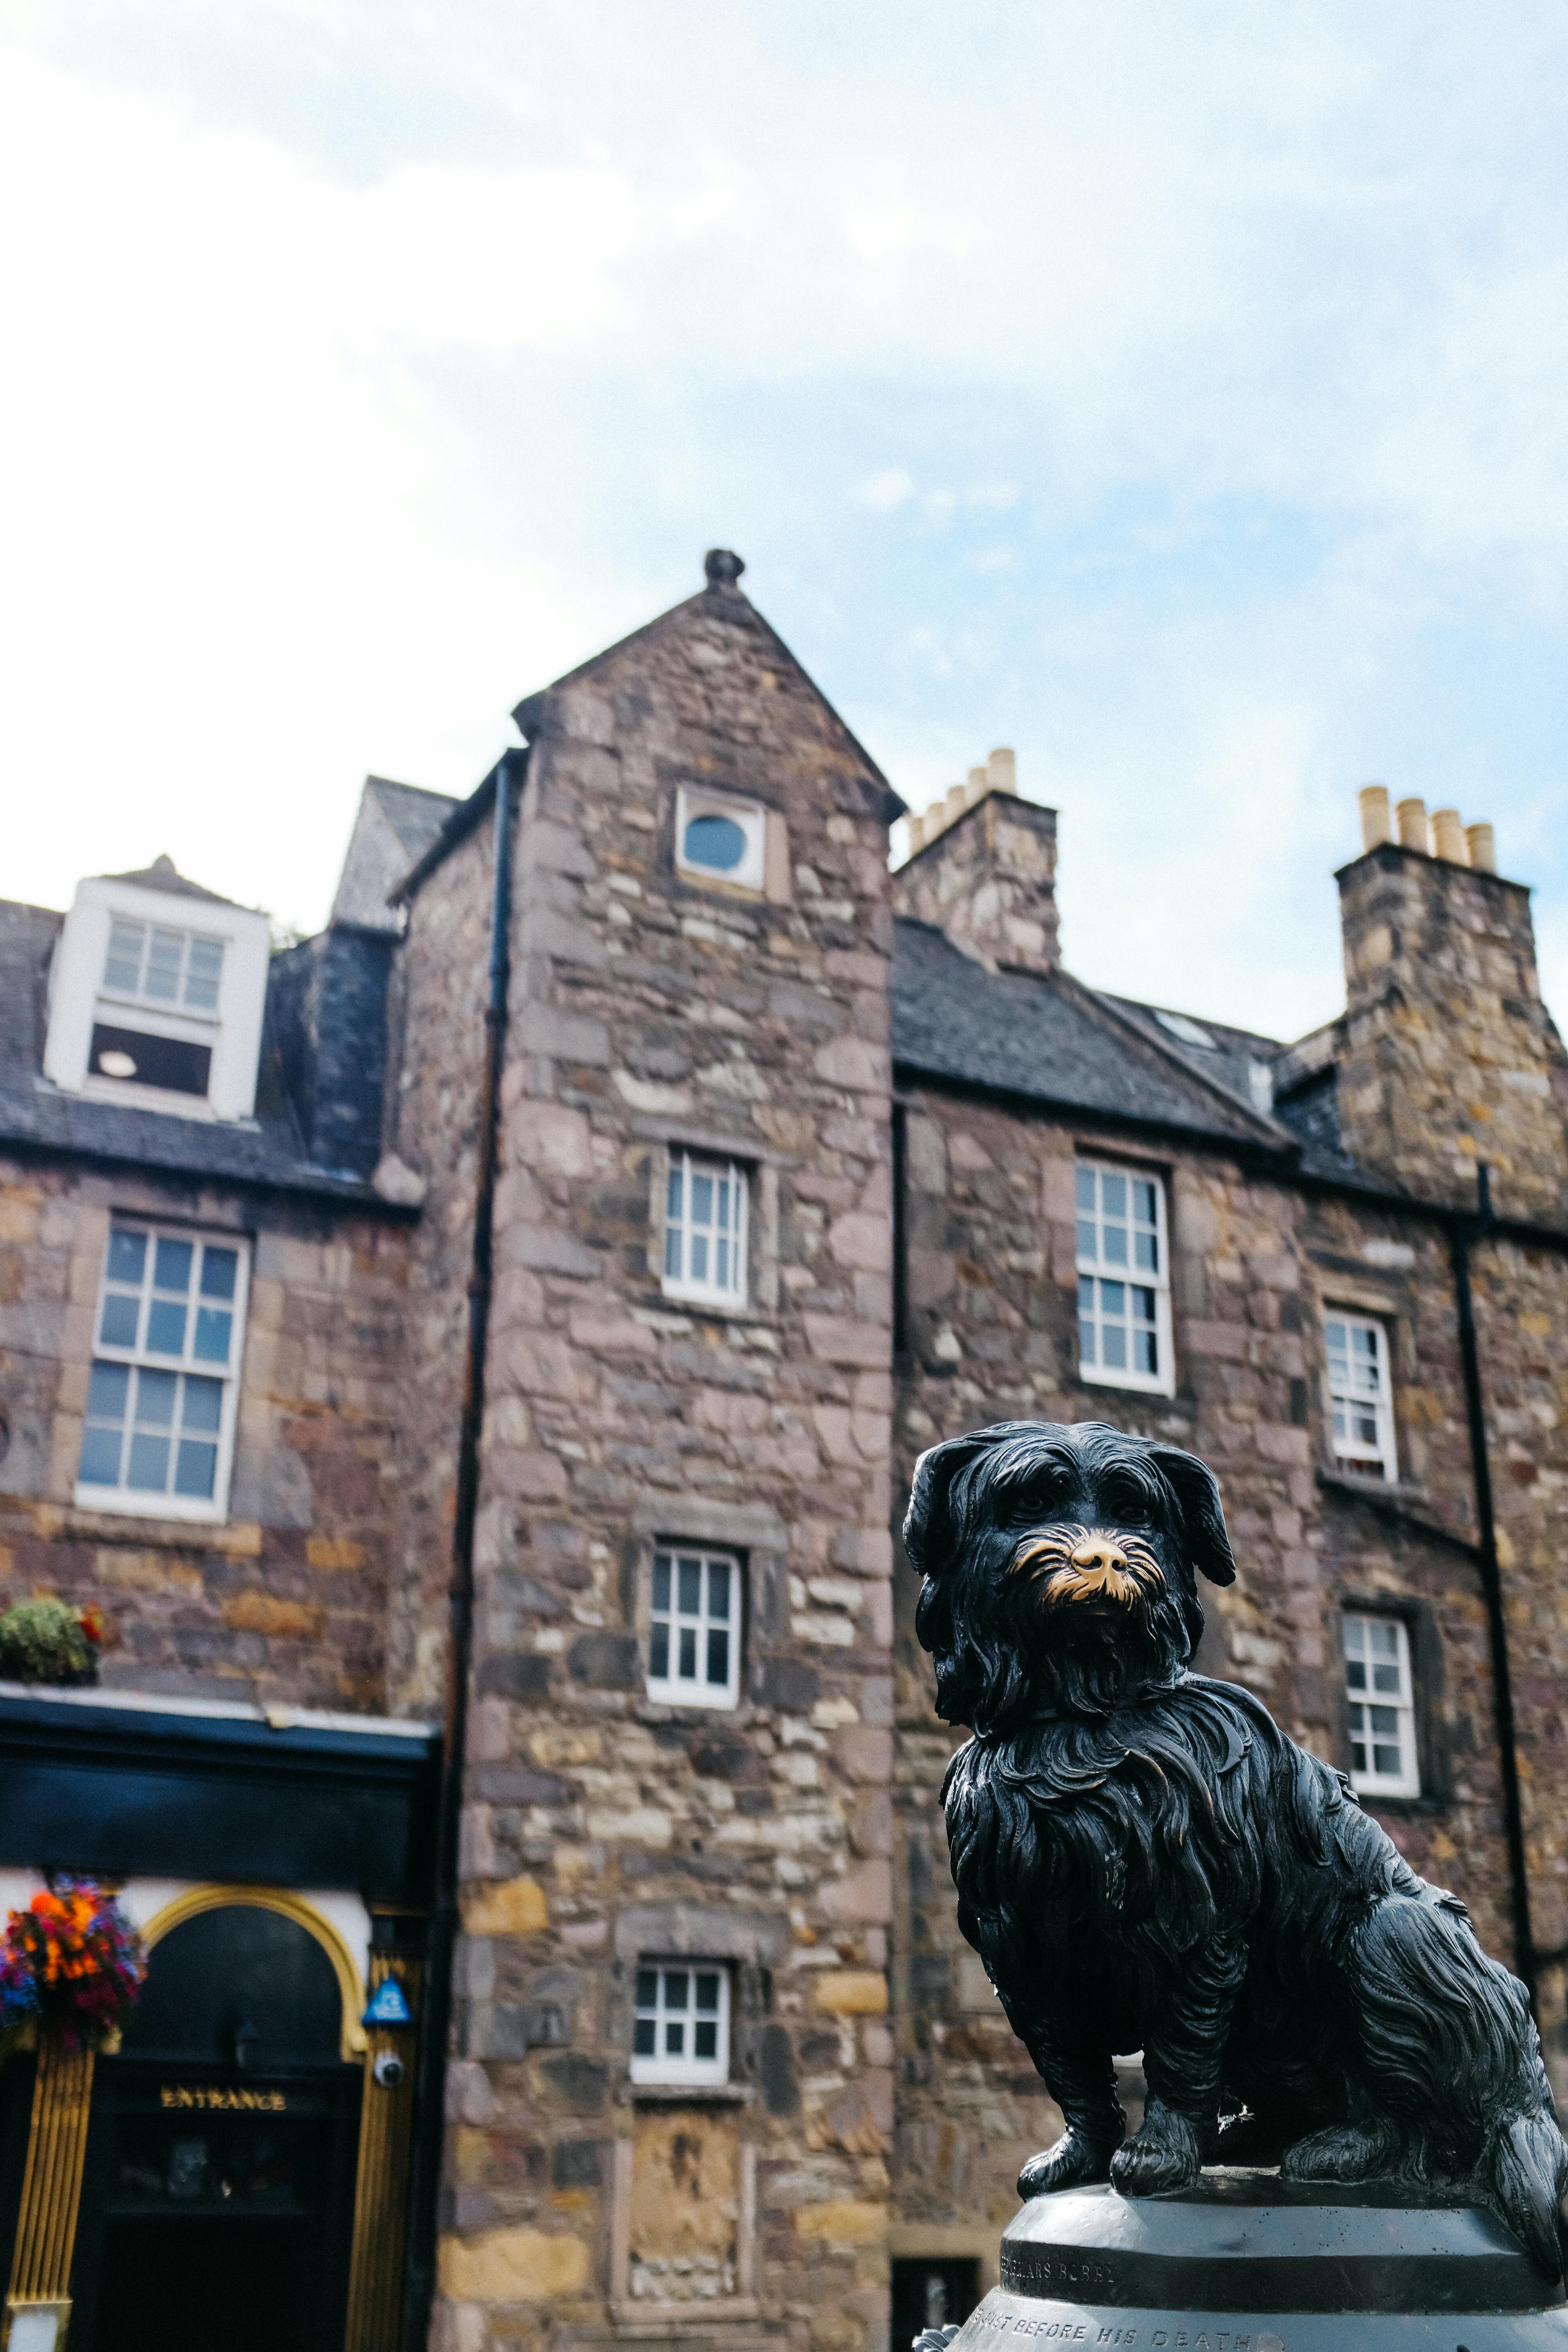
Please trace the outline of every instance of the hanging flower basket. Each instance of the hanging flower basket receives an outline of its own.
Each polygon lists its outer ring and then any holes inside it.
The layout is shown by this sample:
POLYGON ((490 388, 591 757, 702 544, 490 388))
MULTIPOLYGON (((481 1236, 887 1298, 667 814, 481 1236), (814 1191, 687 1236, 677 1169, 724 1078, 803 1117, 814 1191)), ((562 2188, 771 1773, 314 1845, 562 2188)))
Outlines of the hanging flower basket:
POLYGON ((116 2037, 145 1977, 146 1964, 141 1942, 114 1899, 91 1881, 59 1877, 34 1896, 26 1909, 10 1911, 0 1944, 0 2033, 15 2034, 28 2028, 52 2030, 68 2048, 100 2048, 116 2037))

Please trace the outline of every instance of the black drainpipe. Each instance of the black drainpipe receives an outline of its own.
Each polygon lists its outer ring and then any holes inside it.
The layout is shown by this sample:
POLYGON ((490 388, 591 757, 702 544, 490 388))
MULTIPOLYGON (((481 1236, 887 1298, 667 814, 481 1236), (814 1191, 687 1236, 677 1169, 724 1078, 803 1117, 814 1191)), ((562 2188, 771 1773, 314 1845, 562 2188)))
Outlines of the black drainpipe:
POLYGON ((1531 1927, 1506 1620, 1499 1560, 1478 1345, 1474 1320, 1469 1268, 1469 1245, 1488 1234, 1494 1223, 1488 1167, 1478 1167, 1478 1205, 1473 1217, 1454 1219, 1449 1229, 1479 1532, 1479 1563, 1488 1617, 1497 1736, 1510 1883, 1515 1970, 1526 1988, 1533 2011, 1537 1997, 1537 1959, 1531 1927))
POLYGON ((479 1112, 467 1350, 456 1486, 441 1781, 437 1814, 434 1901, 430 1922, 418 2051, 401 2342, 405 2352, 425 2352, 434 2294, 444 2130, 445 2081, 452 1992, 468 1695, 472 1643, 474 1529, 479 1489, 489 1314, 491 1292, 493 1207, 510 969, 510 877, 513 784, 523 773, 526 751, 505 752, 493 770, 494 869, 489 981, 479 1112))

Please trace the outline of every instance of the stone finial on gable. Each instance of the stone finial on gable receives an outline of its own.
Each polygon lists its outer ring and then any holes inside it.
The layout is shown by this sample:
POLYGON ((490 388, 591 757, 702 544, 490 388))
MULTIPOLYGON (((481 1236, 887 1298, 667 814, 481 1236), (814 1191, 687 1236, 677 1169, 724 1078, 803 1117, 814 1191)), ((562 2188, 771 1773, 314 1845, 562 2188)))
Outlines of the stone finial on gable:
POLYGON ((1059 963, 1055 886, 1057 812, 1017 797, 1015 752, 1001 747, 922 815, 910 818, 911 855, 894 877, 895 911, 939 927, 958 949, 991 969, 1047 976, 1059 963))

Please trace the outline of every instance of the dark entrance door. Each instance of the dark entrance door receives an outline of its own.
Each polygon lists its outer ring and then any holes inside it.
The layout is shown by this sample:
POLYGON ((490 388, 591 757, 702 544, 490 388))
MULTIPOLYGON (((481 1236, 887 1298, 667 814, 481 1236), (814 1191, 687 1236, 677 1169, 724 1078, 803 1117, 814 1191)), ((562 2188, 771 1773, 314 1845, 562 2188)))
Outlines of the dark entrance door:
POLYGON ((84 2352, 338 2352, 343 2336, 362 2072, 340 2060, 341 1998, 337 1976, 319 1943, 291 1918, 239 1904, 202 1914, 174 1929, 153 1948, 147 1982, 117 2057, 99 2061, 73 2280, 72 2347, 84 2352))

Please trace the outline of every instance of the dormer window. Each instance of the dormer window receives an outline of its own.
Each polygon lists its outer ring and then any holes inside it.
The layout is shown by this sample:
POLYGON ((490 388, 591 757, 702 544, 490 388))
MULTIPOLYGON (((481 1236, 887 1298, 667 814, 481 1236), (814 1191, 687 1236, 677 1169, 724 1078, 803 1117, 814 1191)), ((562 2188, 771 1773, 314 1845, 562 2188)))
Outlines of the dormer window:
POLYGON ((222 939, 112 918, 102 985, 105 992, 198 1013, 216 1013, 225 949, 222 939))
POLYGON ((80 884, 60 939, 52 974, 45 1075, 65 1090, 192 1117, 245 1118, 253 1109, 269 954, 267 919, 186 881, 165 857, 142 872, 98 878, 80 884))

